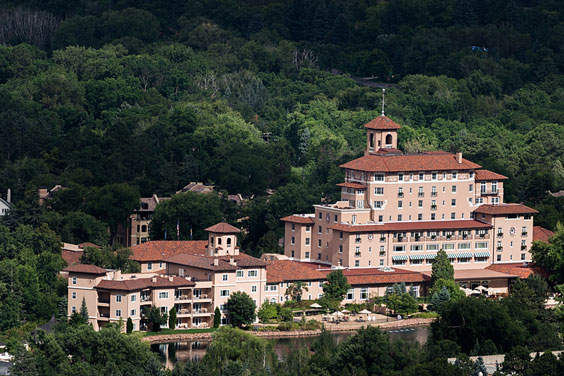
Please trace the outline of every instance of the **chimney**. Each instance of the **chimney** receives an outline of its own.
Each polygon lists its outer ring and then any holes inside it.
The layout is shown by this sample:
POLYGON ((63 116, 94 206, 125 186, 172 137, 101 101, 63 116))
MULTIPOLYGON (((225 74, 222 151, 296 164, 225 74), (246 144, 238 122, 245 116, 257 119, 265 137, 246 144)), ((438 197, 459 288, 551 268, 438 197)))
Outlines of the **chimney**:
POLYGON ((12 189, 8 188, 7 193, 7 200, 5 200, 9 203, 11 203, 11 190, 12 189))
POLYGON ((215 256, 213 262, 214 266, 218 266, 219 262, 218 258, 216 257, 215 256))
POLYGON ((157 278, 158 277, 154 276, 152 278, 152 283, 156 283, 157 282, 157 278))
POLYGON ((457 163, 462 164, 462 152, 458 152, 457 151, 456 156, 457 163))
POLYGON ((232 265, 236 265, 236 262, 232 256, 229 258, 229 263, 232 265))
POLYGON ((169 282, 173 282, 174 278, 173 276, 169 276, 169 278, 168 276, 169 282))

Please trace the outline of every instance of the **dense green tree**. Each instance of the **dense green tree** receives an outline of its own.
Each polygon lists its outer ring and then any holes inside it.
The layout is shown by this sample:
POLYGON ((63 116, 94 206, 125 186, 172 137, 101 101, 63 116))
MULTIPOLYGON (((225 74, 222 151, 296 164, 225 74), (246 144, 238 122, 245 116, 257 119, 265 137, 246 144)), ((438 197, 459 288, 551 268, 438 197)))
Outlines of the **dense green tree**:
POLYGON ((177 314, 176 309, 177 308, 173 307, 169 310, 168 315, 168 326, 170 329, 174 329, 176 328, 177 314))
POLYGON ((533 260, 536 264, 545 268, 551 271, 549 278, 553 283, 560 283, 564 282, 564 225, 558 223, 556 229, 556 231, 549 244, 542 242, 534 242, 531 248, 531 252, 533 260))
POLYGON ((327 275, 327 283, 323 284, 323 289, 324 297, 341 301, 344 297, 347 292, 350 288, 350 284, 348 282, 346 277, 341 270, 333 271, 327 275))
POLYGON ((255 320, 256 314, 255 315, 256 305, 251 297, 247 294, 239 291, 232 294, 226 303, 226 310, 229 311, 231 321, 234 326, 240 327, 251 324, 255 320))
POLYGON ((80 260, 82 264, 90 264, 109 269, 118 269, 126 273, 133 273, 141 271, 138 263, 130 259, 132 251, 128 248, 119 247, 115 248, 107 245, 100 248, 94 247, 85 247, 84 252, 80 260))
POLYGON ((126 325, 126 331, 128 334, 132 333, 133 329, 133 322, 131 318, 132 317, 128 317, 126 325))
POLYGON ((300 302, 304 291, 308 292, 308 289, 304 282, 300 281, 298 281, 289 285, 286 290, 285 295, 290 297, 293 300, 300 302))
POLYGON ((450 280, 454 280, 454 269, 445 251, 441 249, 438 253, 432 264, 431 284, 432 288, 438 280, 444 280, 448 281, 450 280))
POLYGON ((214 320, 213 327, 218 329, 221 324, 221 312, 218 306, 216 308, 214 311, 214 320))
POLYGON ((262 323, 264 323, 268 321, 276 318, 278 314, 277 310, 277 306, 279 306, 275 303, 271 303, 270 301, 265 301, 261 306, 257 312, 257 316, 262 323))
POLYGON ((167 320, 168 316, 166 313, 161 313, 160 307, 152 306, 146 309, 144 313, 149 323, 152 332, 158 332, 161 330, 161 326, 167 324, 167 320))

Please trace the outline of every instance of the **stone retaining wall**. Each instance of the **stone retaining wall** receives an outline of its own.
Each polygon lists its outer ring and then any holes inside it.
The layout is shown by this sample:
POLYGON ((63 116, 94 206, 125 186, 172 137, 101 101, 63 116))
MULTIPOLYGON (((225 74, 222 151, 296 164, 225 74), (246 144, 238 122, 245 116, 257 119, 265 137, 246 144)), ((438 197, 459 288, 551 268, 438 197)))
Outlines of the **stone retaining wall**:
MULTIPOLYGON (((391 329, 411 327, 426 326, 431 324, 435 319, 410 319, 386 322, 377 324, 373 324, 359 325, 355 327, 345 326, 339 326, 333 325, 325 329, 332 332, 339 332, 354 331, 363 326, 372 326, 379 327, 383 329, 391 329)), ((142 338, 142 341, 148 342, 152 344, 159 343, 179 342, 200 341, 211 341, 213 333, 179 333, 175 334, 156 335, 142 338)), ((312 330, 308 331, 300 330, 294 331, 261 331, 249 331, 249 333, 258 337, 267 338, 291 338, 315 336, 320 334, 322 330, 312 330)))

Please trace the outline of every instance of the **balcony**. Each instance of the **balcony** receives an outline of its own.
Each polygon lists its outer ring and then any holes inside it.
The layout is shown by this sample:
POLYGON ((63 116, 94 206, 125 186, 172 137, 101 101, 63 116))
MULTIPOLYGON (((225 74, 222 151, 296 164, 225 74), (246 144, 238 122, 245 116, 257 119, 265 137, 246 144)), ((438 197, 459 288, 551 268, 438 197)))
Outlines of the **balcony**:
POLYGON ((437 205, 431 205, 431 209, 432 211, 436 211, 437 209, 437 205))
POLYGON ((397 197, 399 198, 403 198, 404 197, 404 193, 402 192, 398 192, 397 197))
POLYGON ((437 197, 437 192, 436 191, 432 191, 431 193, 431 197, 437 197))
POLYGON ((528 233, 529 232, 524 231, 526 232, 523 232, 521 233, 522 237, 526 237, 528 233))
POLYGON ((498 238, 503 238, 503 234, 504 235, 502 232, 498 232, 497 235, 498 238))
POLYGON ((478 236, 477 234, 478 238, 483 239, 489 239, 489 234, 478 234, 478 236))
POLYGON ((472 235, 466 234, 462 234, 461 237, 462 240, 468 240, 473 239, 472 235))
POLYGON ((408 238, 407 240, 407 237, 398 237, 394 240, 397 242, 407 242, 408 238))
POLYGON ((181 309, 178 311, 178 315, 180 316, 189 315, 191 313, 190 309, 181 309))
POLYGON ((525 245, 521 245, 521 250, 526 250, 527 248, 527 246, 525 245))
POLYGON ((175 300, 179 301, 188 300, 190 299, 190 296, 186 294, 181 295, 175 296, 175 300))
POLYGON ((503 247, 501 246, 499 246, 495 249, 499 252, 502 252, 503 251, 503 247))
POLYGON ((484 191, 480 191, 480 193, 482 196, 493 195, 498 195, 499 193, 499 191, 497 190, 482 190, 484 191))
POLYGON ((386 238, 384 237, 380 237, 380 242, 385 242, 386 240, 386 238))
POLYGON ((418 197, 421 197, 419 198, 424 197, 424 192, 418 192, 418 197))
POLYGON ((354 257, 358 257, 356 258, 361 257, 361 252, 356 252, 354 256, 354 257))
POLYGON ((416 236, 412 237, 413 241, 417 242, 421 241, 424 241, 424 237, 420 236, 416 236))

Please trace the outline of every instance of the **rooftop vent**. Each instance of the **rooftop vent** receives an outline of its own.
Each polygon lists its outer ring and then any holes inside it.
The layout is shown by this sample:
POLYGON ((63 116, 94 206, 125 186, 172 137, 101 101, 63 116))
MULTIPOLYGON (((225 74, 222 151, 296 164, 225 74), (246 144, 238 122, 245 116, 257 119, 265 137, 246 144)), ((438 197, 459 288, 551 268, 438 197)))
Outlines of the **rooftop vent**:
POLYGON ((387 267, 383 267, 378 269, 379 271, 388 272, 394 272, 395 270, 393 268, 386 266, 387 267))

